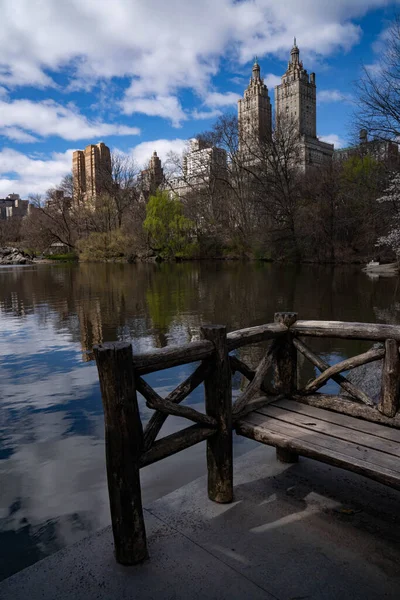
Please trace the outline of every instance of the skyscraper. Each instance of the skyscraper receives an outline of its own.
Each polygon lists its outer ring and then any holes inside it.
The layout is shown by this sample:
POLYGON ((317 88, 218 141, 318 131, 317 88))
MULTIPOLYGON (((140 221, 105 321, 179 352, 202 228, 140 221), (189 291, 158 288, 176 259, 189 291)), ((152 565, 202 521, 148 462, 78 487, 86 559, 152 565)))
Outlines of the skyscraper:
POLYGON ((268 93, 268 89, 260 75, 260 67, 256 57, 252 70, 252 74, 249 85, 244 93, 244 98, 238 101, 239 148, 240 152, 247 153, 255 142, 265 139, 270 139, 272 134, 272 115, 270 98, 268 93))
POLYGON ((75 203, 94 201, 97 196, 110 190, 112 185, 112 170, 110 150, 103 142, 97 144, 88 145, 83 151, 79 150, 74 152, 72 161, 74 193, 74 199, 75 203))
POLYGON ((301 149, 301 166, 305 168, 312 165, 319 165, 333 157, 333 145, 320 141, 317 137, 316 116, 316 82, 315 73, 308 74, 300 58, 300 52, 295 39, 291 52, 288 67, 281 79, 281 84, 275 87, 275 113, 276 121, 285 121, 296 129, 301 149))

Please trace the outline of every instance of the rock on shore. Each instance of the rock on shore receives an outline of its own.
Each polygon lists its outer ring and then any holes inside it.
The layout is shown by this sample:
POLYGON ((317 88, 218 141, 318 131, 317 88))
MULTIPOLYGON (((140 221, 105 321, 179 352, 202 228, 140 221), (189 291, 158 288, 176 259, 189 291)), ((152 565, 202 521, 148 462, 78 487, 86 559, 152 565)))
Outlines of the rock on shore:
POLYGON ((21 264, 19 265, 29 264, 33 262, 31 258, 26 253, 19 249, 14 247, 5 247, 0 249, 0 265, 21 264))

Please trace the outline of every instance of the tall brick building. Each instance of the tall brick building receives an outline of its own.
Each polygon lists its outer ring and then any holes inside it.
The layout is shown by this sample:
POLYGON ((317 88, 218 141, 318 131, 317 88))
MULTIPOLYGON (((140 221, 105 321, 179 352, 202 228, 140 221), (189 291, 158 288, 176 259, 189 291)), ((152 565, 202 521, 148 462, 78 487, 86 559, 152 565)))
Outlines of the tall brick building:
POLYGON ((89 203, 95 200, 97 196, 110 190, 112 186, 112 170, 110 149, 102 142, 89 145, 83 150, 78 150, 73 153, 72 165, 74 192, 74 203, 89 203))

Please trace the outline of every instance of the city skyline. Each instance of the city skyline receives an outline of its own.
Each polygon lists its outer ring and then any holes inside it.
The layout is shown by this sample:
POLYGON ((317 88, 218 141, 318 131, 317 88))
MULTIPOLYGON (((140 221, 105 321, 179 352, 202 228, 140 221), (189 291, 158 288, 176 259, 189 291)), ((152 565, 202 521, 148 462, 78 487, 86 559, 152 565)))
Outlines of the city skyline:
POLYGON ((22 14, 17 22, 11 10, 4 12, 6 37, 0 44, 1 60, 0 81, 0 198, 16 191, 24 198, 30 193, 40 193, 57 184, 70 169, 74 150, 102 141, 111 148, 133 155, 141 167, 145 166, 155 149, 163 162, 168 150, 182 151, 188 139, 209 128, 219 113, 234 109, 247 84, 253 58, 256 53, 267 85, 271 92, 287 68, 287 58, 295 35, 308 71, 317 73, 318 136, 339 148, 346 145, 354 95, 353 82, 359 77, 361 64, 376 65, 384 43, 386 30, 398 2, 371 0, 362 3, 357 0, 334 3, 308 0, 306 4, 289 1, 281 8, 270 0, 244 1, 238 4, 230 0, 221 0, 213 5, 214 15, 210 19, 207 0, 187 10, 178 2, 173 11, 154 0, 152 8, 153 21, 146 19, 146 9, 132 3, 133 9, 117 2, 115 11, 103 6, 94 15, 88 6, 84 16, 75 5, 68 5, 62 20, 45 0, 39 10, 31 11, 29 3, 21 0, 22 14), (94 27, 92 44, 84 36, 82 18, 93 19, 94 27), (53 23, 44 41, 39 34, 38 18, 53 23), (133 22, 144 31, 136 36, 126 34, 133 22), (156 42, 156 26, 163 27, 166 35, 156 42), (180 19, 172 18, 179 11, 180 19))

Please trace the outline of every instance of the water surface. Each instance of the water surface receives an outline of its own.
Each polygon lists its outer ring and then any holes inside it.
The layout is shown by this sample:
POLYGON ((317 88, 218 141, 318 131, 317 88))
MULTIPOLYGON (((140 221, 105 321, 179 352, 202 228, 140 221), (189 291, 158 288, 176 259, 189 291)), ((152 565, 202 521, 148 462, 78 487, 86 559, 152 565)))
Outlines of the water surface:
MULTIPOLYGON (((5 577, 108 524, 109 512, 105 473, 103 415, 96 367, 87 354, 95 343, 118 340, 132 341, 135 352, 186 342, 197 336, 201 323, 223 323, 231 330, 272 321, 275 311, 296 310, 300 318, 399 323, 400 308, 397 278, 370 279, 357 267, 288 266, 250 263, 201 262, 166 265, 141 264, 137 265, 46 265, 0 268, 0 580, 5 577)), ((141 471, 145 504, 205 473, 204 443, 141 471)), ((331 364, 364 349, 365 344, 357 342, 314 340, 313 345, 331 364)), ((170 391, 194 369, 192 364, 149 375, 146 379, 162 396, 170 391)), ((254 368, 265 351, 261 345, 240 349, 240 357, 254 368)), ((202 410, 203 391, 201 386, 188 398, 188 404, 202 410)), ((167 434, 187 424, 169 416, 162 432, 167 434)), ((241 438, 235 438, 235 455, 249 450, 254 443, 241 438)), ((140 409, 144 423, 152 415, 141 398, 140 409)), ((314 370, 304 365, 303 378, 312 377, 314 370)), ((237 393, 243 382, 235 375, 234 386, 237 393)))

